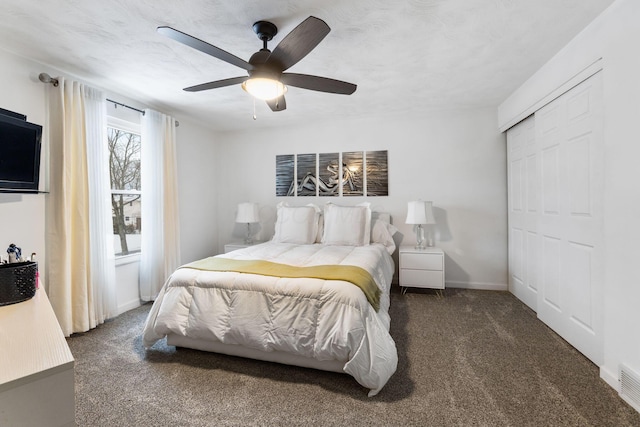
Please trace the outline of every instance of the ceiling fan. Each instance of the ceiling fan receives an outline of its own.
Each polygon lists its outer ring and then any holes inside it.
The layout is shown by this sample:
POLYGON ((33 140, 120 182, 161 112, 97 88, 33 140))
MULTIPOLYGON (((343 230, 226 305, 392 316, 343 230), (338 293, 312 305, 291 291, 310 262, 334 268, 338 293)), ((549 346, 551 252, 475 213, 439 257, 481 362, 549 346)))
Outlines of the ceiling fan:
POLYGON ((257 21, 253 26, 254 31, 263 43, 263 47, 251 56, 248 62, 204 41, 167 26, 158 26, 157 31, 163 35, 247 71, 248 75, 209 82, 185 88, 185 91, 194 92, 241 84, 243 89, 257 98, 264 100, 273 111, 281 111, 286 109, 285 95, 288 86, 336 94, 350 95, 356 90, 357 85, 339 80, 307 74, 288 73, 284 72, 297 63, 316 47, 330 31, 329 26, 321 19, 310 16, 290 32, 276 47, 271 53, 266 44, 277 34, 277 28, 273 23, 266 21, 257 21))

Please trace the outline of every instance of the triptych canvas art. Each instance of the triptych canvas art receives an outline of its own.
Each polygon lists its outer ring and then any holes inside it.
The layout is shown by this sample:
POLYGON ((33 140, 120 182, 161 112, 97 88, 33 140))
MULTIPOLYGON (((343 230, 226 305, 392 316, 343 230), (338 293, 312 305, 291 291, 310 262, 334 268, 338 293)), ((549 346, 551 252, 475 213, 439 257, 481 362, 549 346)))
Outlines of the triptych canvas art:
POLYGON ((276 196, 388 196, 388 170, 387 151, 361 151, 357 152, 276 155, 276 196))

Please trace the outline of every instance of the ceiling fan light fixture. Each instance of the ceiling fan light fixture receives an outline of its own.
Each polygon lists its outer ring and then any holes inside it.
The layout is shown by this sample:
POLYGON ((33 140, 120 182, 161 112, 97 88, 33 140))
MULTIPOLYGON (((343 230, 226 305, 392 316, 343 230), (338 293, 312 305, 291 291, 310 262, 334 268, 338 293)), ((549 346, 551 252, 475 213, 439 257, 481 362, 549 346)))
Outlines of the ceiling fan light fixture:
POLYGON ((252 77, 242 83, 242 88, 247 92, 256 98, 263 100, 272 100, 278 98, 287 92, 287 88, 283 83, 278 80, 264 77, 252 77))

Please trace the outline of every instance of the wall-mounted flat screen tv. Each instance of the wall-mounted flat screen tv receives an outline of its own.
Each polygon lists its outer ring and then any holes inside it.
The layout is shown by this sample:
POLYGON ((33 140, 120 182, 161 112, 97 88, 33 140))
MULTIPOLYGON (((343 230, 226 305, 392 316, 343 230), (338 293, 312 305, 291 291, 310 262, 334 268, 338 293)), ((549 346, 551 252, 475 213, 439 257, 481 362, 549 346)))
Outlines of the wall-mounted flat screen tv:
POLYGON ((0 113, 0 192, 21 192, 25 193, 38 191, 39 180, 42 126, 28 122, 19 118, 0 113))

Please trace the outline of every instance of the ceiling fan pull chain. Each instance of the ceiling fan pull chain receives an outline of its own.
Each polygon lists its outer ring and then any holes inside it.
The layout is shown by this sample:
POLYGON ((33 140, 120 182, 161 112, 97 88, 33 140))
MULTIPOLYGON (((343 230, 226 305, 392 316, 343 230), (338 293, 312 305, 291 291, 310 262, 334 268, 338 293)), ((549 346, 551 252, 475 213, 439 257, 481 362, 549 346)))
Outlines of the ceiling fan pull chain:
POLYGON ((253 99, 253 120, 257 120, 256 110, 256 106, 255 97, 253 99))

